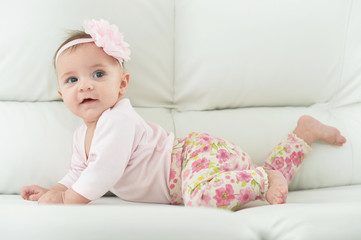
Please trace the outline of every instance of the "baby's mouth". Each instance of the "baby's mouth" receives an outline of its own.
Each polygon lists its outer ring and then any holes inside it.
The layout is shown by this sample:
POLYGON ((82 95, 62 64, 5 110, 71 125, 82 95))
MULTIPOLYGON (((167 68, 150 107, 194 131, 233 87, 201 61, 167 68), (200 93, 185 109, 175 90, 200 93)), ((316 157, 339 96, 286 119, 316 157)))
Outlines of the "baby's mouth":
POLYGON ((88 98, 87 98, 83 99, 84 100, 80 103, 82 104, 85 104, 92 103, 96 101, 96 99, 88 98))

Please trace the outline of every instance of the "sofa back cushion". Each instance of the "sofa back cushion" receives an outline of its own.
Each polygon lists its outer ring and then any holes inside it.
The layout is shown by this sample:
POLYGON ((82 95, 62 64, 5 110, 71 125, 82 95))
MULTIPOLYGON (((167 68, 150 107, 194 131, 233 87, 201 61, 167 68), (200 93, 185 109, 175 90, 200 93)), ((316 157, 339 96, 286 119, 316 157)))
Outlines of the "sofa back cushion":
POLYGON ((180 110, 199 110, 267 106, 308 106, 318 103, 331 103, 337 106, 361 101, 360 57, 361 33, 360 1, 330 1, 326 0, 308 1, 299 0, 261 1, 247 0, 243 1, 196 0, 192 1, 176 1, 175 60, 175 103, 180 110))

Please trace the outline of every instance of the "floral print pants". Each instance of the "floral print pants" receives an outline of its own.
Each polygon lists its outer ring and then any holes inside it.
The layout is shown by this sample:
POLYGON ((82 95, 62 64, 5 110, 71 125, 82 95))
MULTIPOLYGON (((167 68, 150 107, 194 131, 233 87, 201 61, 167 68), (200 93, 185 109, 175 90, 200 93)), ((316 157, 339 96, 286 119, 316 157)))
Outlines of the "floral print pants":
POLYGON ((199 206, 219 208, 235 211, 240 209, 247 203, 259 199, 264 200, 268 187, 268 178, 264 169, 278 170, 284 175, 289 183, 302 163, 306 154, 312 150, 304 141, 293 134, 289 134, 287 138, 276 146, 270 154, 263 167, 258 167, 253 164, 250 156, 233 143, 210 135, 206 133, 197 133, 193 132, 183 139, 175 139, 172 156, 170 175, 170 188, 171 204, 183 204, 186 206, 199 206))

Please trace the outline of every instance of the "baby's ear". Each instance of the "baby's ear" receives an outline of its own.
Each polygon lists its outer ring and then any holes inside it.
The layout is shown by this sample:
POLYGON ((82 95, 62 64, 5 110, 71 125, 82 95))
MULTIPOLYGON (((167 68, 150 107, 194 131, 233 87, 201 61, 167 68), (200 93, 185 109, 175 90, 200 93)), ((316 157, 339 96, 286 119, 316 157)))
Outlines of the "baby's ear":
POLYGON ((129 84, 130 74, 126 72, 124 74, 123 72, 122 81, 125 81, 127 86, 129 84))
POLYGON ((120 94, 123 95, 127 92, 127 90, 129 82, 130 74, 128 73, 124 73, 122 76, 122 78, 120 88, 120 94))

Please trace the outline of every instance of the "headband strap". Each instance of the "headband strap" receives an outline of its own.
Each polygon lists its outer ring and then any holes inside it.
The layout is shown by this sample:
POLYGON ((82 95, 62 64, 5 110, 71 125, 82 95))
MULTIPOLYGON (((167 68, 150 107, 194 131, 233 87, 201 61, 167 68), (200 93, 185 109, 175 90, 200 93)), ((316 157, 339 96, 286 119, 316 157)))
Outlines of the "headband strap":
POLYGON ((56 57, 55 62, 57 62, 58 58, 62 52, 63 52, 69 48, 76 45, 84 43, 94 42, 95 41, 91 38, 80 38, 69 42, 61 47, 57 53, 56 57))

